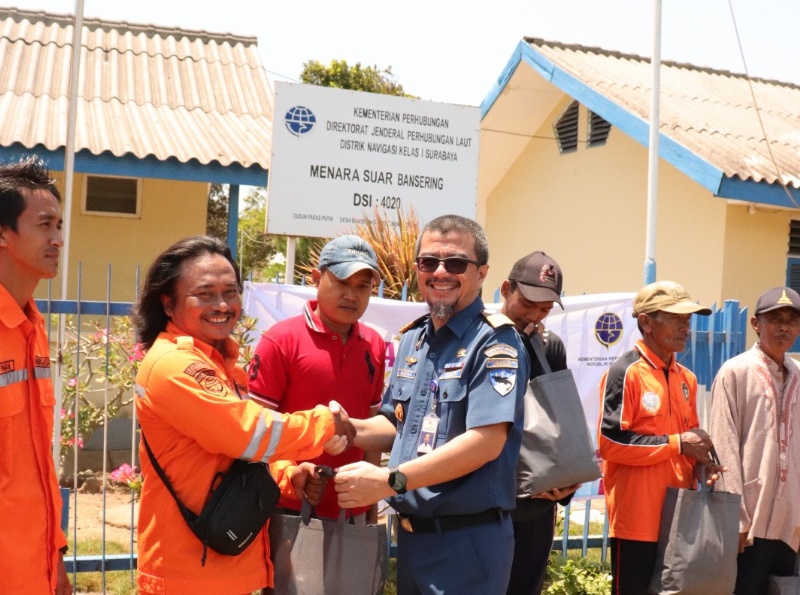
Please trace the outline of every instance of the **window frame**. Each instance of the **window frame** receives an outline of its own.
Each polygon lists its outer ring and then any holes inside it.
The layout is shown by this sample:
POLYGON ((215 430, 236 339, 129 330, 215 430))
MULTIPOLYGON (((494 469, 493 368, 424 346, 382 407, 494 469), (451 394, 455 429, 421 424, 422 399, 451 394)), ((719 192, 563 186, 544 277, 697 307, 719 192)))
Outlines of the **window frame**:
POLYGON ((116 175, 92 174, 85 174, 85 181, 83 187, 81 210, 81 215, 107 217, 115 217, 133 219, 141 219, 142 190, 142 178, 116 175), (89 188, 89 183, 91 178, 119 179, 120 180, 133 180, 136 184, 136 204, 134 213, 129 213, 114 211, 102 211, 92 210, 88 208, 89 188))

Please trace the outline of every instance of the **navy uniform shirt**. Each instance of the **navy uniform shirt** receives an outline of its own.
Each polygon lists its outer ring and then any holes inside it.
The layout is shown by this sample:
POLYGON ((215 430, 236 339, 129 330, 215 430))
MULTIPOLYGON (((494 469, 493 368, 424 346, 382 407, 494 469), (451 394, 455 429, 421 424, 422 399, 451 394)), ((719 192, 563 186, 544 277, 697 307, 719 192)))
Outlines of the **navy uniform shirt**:
POLYGON ((420 456, 417 451, 424 417, 432 411, 436 396, 435 413, 440 418, 433 448, 437 448, 469 429, 506 422, 513 423, 500 456, 461 478, 392 496, 390 503, 399 513, 425 517, 479 513, 492 508, 513 509, 515 502, 515 468, 520 446, 523 417, 523 401, 530 365, 526 351, 510 320, 499 314, 484 314, 483 302, 477 298, 470 306, 458 312, 446 325, 435 331, 428 315, 419 319, 403 334, 381 412, 398 428, 388 465, 397 465, 420 456))

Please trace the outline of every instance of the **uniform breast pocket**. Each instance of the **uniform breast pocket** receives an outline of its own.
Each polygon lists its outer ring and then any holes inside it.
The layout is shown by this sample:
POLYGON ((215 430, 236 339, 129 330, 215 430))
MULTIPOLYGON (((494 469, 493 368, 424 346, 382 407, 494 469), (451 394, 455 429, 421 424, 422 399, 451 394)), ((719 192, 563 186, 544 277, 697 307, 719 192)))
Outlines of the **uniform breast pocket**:
POLYGON ((401 430, 407 418, 410 398, 412 393, 412 384, 400 381, 395 383, 391 397, 394 408, 394 414, 397 421, 397 426, 399 432, 401 430))
POLYGON ((439 389, 439 410, 440 422, 437 437, 449 439, 466 431, 466 415, 467 411, 466 386, 459 378, 440 382, 439 389))
POLYGON ((25 402, 25 395, 23 389, 25 386, 25 382, 18 382, 0 389, 0 419, 13 417, 18 414, 23 410, 25 402))

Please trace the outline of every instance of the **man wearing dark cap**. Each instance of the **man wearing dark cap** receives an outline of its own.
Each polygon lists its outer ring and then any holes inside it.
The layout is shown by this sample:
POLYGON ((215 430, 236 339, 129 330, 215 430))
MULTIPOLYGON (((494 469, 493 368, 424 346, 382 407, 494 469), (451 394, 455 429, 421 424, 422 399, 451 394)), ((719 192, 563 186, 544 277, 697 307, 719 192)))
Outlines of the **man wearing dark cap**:
POLYGON ((662 281, 647 285, 638 292, 634 300, 633 309, 642 337, 631 351, 624 354, 614 362, 601 380, 600 389, 601 404, 598 437, 598 447, 604 463, 604 480, 611 546, 612 592, 616 595, 640 595, 646 593, 655 564, 661 515, 667 487, 690 488, 695 484, 695 466, 702 463, 713 483, 722 468, 712 464, 708 455, 713 443, 707 433, 700 429, 696 406, 697 379, 691 371, 677 363, 675 354, 684 350, 690 331, 691 314, 709 315, 711 310, 695 303, 679 283, 662 281))
MULTIPOLYGON (((507 278, 501 285, 501 294, 504 301, 501 312, 512 320, 529 355, 531 380, 545 373, 533 349, 531 341, 539 341, 543 344, 545 356, 552 371, 556 372, 567 368, 565 347, 560 337, 544 327, 543 321, 556 303, 563 308, 560 297, 563 285, 562 271, 557 262, 541 251, 536 251, 521 258, 514 264, 507 278)), ((556 503, 567 504, 579 485, 566 487, 554 486, 550 491, 525 498, 516 498, 516 508, 512 512, 515 541, 514 557, 507 595, 537 595, 541 592, 552 547, 555 523, 556 503)))
POLYGON ((713 382, 710 431, 721 461, 730 469, 725 476, 725 489, 742 495, 740 522, 740 548, 735 594, 766 594, 768 574, 787 576, 794 574, 795 560, 800 542, 800 441, 800 370, 796 361, 786 355, 800 334, 800 296, 791 288, 777 287, 764 293, 758 300, 751 323, 759 338, 751 349, 725 362, 713 382))
MULTIPOLYGON (((385 343, 376 331, 359 322, 368 305, 374 284, 379 281, 378 264, 373 248, 359 236, 343 235, 330 241, 322 248, 317 268, 313 270, 312 277, 317 289, 317 298, 306 303, 302 314, 279 322, 268 329, 261 338, 249 366, 249 390, 251 397, 270 408, 287 413, 309 409, 336 398, 352 418, 364 419, 374 415, 381 403, 385 365, 385 343)), ((357 447, 338 455, 323 454, 312 462, 335 468, 361 459, 379 464, 380 453, 366 453, 357 447)), ((316 509, 318 516, 337 519, 340 510, 334 488, 330 483, 316 509)), ((358 520, 377 521, 376 508, 364 506, 351 510, 358 520)), ((278 505, 285 509, 299 511, 300 501, 284 498, 278 505)))

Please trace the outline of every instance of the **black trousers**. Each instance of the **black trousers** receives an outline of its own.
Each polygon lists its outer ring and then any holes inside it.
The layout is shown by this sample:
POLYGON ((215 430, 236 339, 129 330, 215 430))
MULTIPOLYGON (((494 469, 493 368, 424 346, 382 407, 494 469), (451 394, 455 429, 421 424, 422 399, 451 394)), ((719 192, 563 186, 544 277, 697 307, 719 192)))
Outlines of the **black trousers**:
POLYGON ((754 543, 737 556, 737 575, 735 591, 735 595, 762 595, 767 593, 767 575, 790 576, 794 574, 795 560, 797 553, 783 541, 755 538, 754 543))
POLYGON ((541 592, 553 543, 556 507, 554 503, 552 511, 546 512, 530 520, 517 520, 513 521, 515 543, 514 548, 514 555, 507 595, 539 595, 541 592))
POLYGON ((648 542, 614 538, 610 538, 612 574, 612 582, 611 595, 647 595, 650 581, 655 565, 657 554, 657 542, 648 542))

